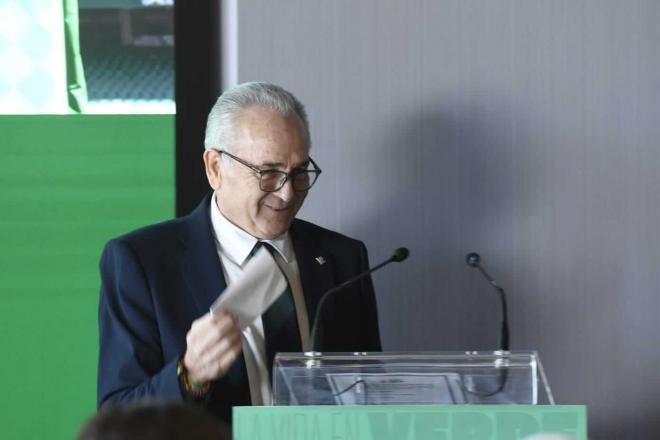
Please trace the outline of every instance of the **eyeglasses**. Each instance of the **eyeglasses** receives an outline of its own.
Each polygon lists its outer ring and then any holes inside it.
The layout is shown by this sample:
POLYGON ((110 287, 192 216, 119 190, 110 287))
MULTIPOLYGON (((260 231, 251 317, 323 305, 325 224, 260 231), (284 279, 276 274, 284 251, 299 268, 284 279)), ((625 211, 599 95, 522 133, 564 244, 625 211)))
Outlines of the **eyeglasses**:
POLYGON ((295 192, 306 192, 312 187, 318 178, 322 171, 310 156, 309 162, 305 167, 313 166, 313 169, 305 168, 297 168, 288 173, 284 171, 276 169, 262 169, 239 158, 223 150, 216 150, 219 154, 223 154, 249 168, 259 175, 260 179, 260 189, 265 192, 274 192, 280 190, 289 179, 292 183, 292 187, 295 192))

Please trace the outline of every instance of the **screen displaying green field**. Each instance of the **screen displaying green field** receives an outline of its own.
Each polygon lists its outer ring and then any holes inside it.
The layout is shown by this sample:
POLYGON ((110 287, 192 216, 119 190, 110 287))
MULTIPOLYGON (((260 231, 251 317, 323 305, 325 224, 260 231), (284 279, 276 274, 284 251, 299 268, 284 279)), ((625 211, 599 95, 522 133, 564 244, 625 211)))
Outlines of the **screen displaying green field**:
POLYGON ((103 245, 108 239, 141 226, 174 217, 174 115, 67 115, 63 116, 0 116, 0 332, 2 336, 0 373, 3 395, 0 401, 0 423, 3 439, 71 439, 96 406, 96 367, 98 352, 97 311, 99 286, 98 261, 103 245))

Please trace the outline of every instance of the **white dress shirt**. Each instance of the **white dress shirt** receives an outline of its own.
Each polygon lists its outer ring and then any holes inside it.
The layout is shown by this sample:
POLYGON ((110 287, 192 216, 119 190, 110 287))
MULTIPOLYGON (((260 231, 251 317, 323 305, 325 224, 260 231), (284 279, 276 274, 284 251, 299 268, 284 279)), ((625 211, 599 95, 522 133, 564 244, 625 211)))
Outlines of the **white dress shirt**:
MULTIPOLYGON (((300 279, 299 270, 290 236, 288 232, 273 240, 259 240, 235 225, 225 218, 218 208, 215 194, 213 194, 210 209, 210 214, 216 247, 221 263, 225 280, 228 286, 242 275, 244 266, 249 255, 257 242, 262 241, 266 242, 273 246, 277 251, 274 255, 277 262, 287 278, 292 291, 300 333, 303 351, 307 351, 309 346, 309 328, 308 317, 300 279)), ((264 333, 262 320, 260 316, 251 324, 242 332, 242 346, 248 377, 252 405, 272 405, 272 392, 270 378, 270 373, 267 366, 264 333)))

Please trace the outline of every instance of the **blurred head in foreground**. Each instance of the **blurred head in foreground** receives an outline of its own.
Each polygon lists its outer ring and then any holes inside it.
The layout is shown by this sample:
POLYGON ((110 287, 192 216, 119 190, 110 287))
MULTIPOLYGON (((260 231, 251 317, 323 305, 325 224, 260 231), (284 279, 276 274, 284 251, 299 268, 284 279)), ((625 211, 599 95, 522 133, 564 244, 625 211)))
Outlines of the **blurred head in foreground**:
POLYGON ((231 440, 231 435, 227 427, 214 417, 198 407, 179 402, 145 401, 133 404, 125 404, 105 407, 92 417, 82 428, 78 436, 78 440, 204 440, 210 439, 231 440))

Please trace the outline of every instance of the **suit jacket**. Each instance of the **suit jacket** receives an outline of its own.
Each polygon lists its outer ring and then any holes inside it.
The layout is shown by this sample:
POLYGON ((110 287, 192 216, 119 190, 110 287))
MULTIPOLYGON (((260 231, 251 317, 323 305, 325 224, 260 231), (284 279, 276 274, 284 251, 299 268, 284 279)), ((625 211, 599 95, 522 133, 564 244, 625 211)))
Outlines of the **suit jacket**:
MULTIPOLYGON (((210 194, 189 216, 146 227, 109 241, 105 247, 100 261, 101 283, 99 310, 99 326, 100 348, 98 374, 98 406, 106 402, 124 402, 146 397, 181 399, 183 395, 176 374, 176 363, 186 349, 185 336, 194 320, 207 313, 211 304, 226 286, 213 235, 209 212, 210 194)), ((368 268, 367 252, 363 243, 296 218, 292 223, 290 232, 299 268, 304 295, 311 326, 319 299, 325 291, 368 268), (327 261, 320 265, 316 260, 320 255, 327 261)), ((320 349, 324 351, 380 351, 380 345, 375 300, 371 279, 367 277, 361 282, 355 283, 327 300, 321 318, 320 349)), ((249 388, 243 356, 239 356, 226 376, 214 382, 202 404, 230 424, 232 406, 250 404, 249 388)))

